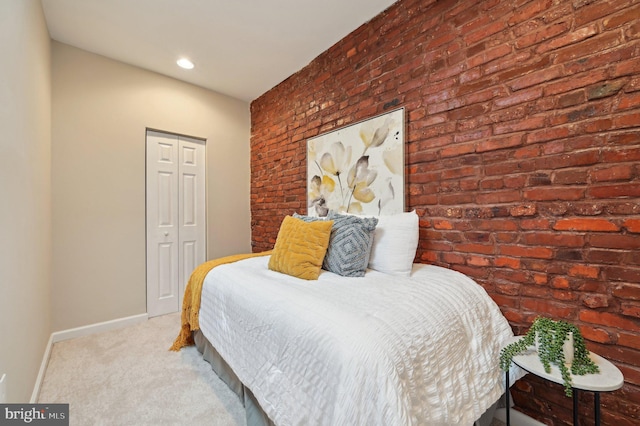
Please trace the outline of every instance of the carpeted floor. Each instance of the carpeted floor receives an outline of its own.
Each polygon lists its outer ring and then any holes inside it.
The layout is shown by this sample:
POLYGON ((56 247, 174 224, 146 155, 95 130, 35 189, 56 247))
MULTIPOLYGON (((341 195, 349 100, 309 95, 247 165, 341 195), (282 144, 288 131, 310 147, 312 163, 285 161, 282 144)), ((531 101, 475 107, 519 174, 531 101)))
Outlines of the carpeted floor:
POLYGON ((179 331, 179 313, 160 317, 123 329, 106 332, 61 342, 54 344, 40 393, 38 403, 70 403, 70 425, 203 425, 226 426, 245 425, 244 410, 239 400, 215 374, 193 346, 178 352, 167 351, 179 331))
MULTIPOLYGON (((41 388, 38 403, 70 403, 70 426, 101 425, 128 425, 143 426, 172 425, 245 426, 244 409, 239 400, 215 374, 194 347, 183 348, 179 353, 167 351, 179 331, 180 318, 178 313, 160 317, 129 327, 61 342, 54 344, 41 388)), ((491 426, 505 425, 495 419, 491 426)))

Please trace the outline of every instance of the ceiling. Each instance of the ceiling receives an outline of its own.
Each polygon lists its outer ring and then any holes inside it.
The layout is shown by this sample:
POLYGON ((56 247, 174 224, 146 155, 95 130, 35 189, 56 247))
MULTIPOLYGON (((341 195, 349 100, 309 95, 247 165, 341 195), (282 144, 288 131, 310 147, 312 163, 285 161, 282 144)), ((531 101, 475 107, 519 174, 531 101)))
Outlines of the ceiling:
POLYGON ((42 0, 47 25, 52 39, 129 64, 153 71, 213 90, 246 101, 253 100, 308 64, 312 60, 348 34, 393 4, 395 0, 42 0), (186 57, 196 64, 193 70, 180 69, 176 64, 178 57, 186 57))

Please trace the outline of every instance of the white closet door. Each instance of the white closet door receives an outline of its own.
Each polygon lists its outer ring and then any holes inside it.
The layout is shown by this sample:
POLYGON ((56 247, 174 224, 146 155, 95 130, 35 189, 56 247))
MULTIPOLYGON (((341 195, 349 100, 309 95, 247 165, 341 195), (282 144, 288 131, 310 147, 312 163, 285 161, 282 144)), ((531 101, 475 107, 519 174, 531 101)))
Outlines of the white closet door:
POLYGON ((147 168, 146 175, 147 197, 146 201, 147 213, 147 312, 150 317, 176 312, 180 309, 185 286, 191 271, 205 260, 205 187, 204 142, 152 131, 147 131, 147 168))
POLYGON ((205 235, 206 231, 205 220, 205 158, 204 145, 201 141, 180 137, 179 142, 179 202, 178 206, 179 212, 179 251, 180 259, 178 267, 179 281, 179 307, 181 307, 184 290, 192 271, 200 264, 205 261, 205 235))

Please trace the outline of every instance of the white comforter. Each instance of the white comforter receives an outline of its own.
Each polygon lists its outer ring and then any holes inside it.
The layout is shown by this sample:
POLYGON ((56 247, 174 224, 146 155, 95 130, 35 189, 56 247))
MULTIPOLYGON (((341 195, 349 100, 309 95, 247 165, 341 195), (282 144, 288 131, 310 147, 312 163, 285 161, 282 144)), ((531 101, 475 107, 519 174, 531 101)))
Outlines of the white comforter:
POLYGON ((503 393, 503 374, 499 368, 499 349, 513 334, 506 319, 481 286, 459 272, 429 265, 414 265, 411 277, 395 277, 368 269, 365 278, 345 278, 323 270, 318 281, 306 281, 268 270, 268 257, 258 257, 214 268, 204 282, 199 322, 201 330, 246 386, 251 389, 267 415, 278 425, 470 425, 503 393))

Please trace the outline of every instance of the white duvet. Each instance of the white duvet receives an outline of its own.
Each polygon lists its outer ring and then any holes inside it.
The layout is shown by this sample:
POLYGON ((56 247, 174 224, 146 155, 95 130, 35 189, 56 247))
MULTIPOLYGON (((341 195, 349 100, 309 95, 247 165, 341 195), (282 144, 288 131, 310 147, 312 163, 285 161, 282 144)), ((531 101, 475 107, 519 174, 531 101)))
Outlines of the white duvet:
POLYGON ((503 374, 499 368, 499 350, 513 335, 506 319, 481 286, 462 274, 438 266, 416 264, 410 277, 396 277, 368 269, 365 278, 346 278, 323 270, 317 281, 306 281, 268 270, 268 257, 264 256, 216 267, 209 273, 204 282, 199 320, 201 330, 246 386, 252 391, 266 413, 278 425, 470 425, 503 393, 503 374))

